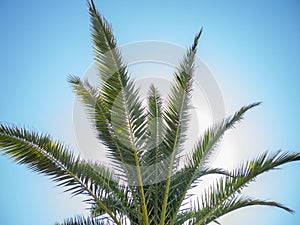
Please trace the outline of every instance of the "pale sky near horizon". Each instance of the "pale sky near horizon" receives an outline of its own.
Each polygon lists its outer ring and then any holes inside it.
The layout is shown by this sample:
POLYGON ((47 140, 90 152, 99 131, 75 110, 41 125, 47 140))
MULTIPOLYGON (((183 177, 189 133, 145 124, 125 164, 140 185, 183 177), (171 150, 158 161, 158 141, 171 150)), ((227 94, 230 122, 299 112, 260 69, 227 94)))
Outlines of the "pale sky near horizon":
MULTIPOLYGON (((152 40, 167 42, 188 48, 196 33, 203 25, 204 31, 200 41, 198 55, 208 66, 219 86, 225 103, 226 115, 230 114, 243 105, 256 101, 263 101, 263 105, 249 112, 243 122, 225 136, 219 154, 214 163, 218 165, 230 165, 242 160, 253 157, 266 150, 282 150, 300 151, 299 137, 300 113, 300 57, 300 4, 297 0, 275 1, 266 0, 242 1, 235 0, 223 1, 157 1, 95 1, 97 7, 111 23, 119 44, 124 45, 137 41, 152 40)), ((57 138, 75 147, 72 119, 74 96, 66 80, 69 74, 82 76, 93 61, 92 44, 90 39, 88 14, 84 0, 24 1, 0 1, 0 51, 1 78, 0 89, 0 121, 21 125, 40 131, 48 132, 57 138)), ((71 198, 46 178, 30 171, 24 166, 16 165, 1 154, 0 161, 0 225, 49 225, 76 214, 85 212, 79 198, 71 198)), ((296 213, 292 215, 275 208, 255 207, 240 210, 223 218, 222 225, 253 225, 274 225, 281 224, 298 225, 300 220, 300 163, 292 163, 279 170, 263 175, 247 190, 247 194, 265 199, 276 200, 294 209, 296 213)))

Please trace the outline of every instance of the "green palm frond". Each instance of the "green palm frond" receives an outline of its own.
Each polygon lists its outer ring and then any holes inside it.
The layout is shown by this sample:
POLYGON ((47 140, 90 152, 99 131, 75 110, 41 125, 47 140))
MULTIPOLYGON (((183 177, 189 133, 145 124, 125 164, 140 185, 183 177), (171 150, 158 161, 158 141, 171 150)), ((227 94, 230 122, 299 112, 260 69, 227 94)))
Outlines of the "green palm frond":
POLYGON ((126 161, 129 161, 129 166, 134 166, 135 170, 131 170, 132 174, 129 174, 128 180, 135 185, 139 185, 139 192, 141 199, 143 218, 145 220, 145 224, 148 224, 148 218, 147 207, 144 194, 142 176, 139 161, 141 157, 144 137, 146 131, 145 116, 141 101, 138 95, 138 90, 134 87, 134 83, 129 78, 126 65, 122 62, 122 58, 117 46, 109 24, 107 22, 97 10, 92 0, 88 5, 91 19, 92 29, 92 35, 94 43, 95 58, 98 63, 98 67, 100 74, 100 78, 101 86, 100 93, 107 108, 108 108, 110 116, 107 119, 111 121, 111 125, 114 130, 117 137, 122 144, 127 147, 126 151, 129 151, 126 161))
POLYGON ((214 221, 218 218, 219 218, 226 214, 238 209, 251 206, 270 206, 280 208, 287 211, 293 214, 293 210, 279 203, 273 201, 269 201, 253 199, 248 197, 243 197, 239 196, 231 199, 218 208, 218 210, 204 222, 202 223, 194 223, 204 225, 214 221))
POLYGON ((186 163, 184 167, 179 171, 176 174, 172 179, 170 190, 171 199, 174 199, 172 204, 169 205, 170 210, 168 211, 173 211, 172 220, 174 220, 177 212, 181 206, 182 202, 187 198, 186 193, 195 186, 198 184, 194 184, 197 180, 203 176, 210 174, 216 174, 229 175, 228 172, 221 169, 212 169, 207 166, 211 155, 213 154, 214 150, 222 137, 227 130, 233 127, 237 123, 243 119, 244 115, 247 111, 260 104, 261 103, 255 103, 247 106, 243 107, 233 115, 222 121, 218 123, 211 128, 205 131, 203 135, 197 142, 192 152, 192 154, 186 157, 186 163))
MULTIPOLYGON (((82 102, 88 110, 91 119, 95 120, 95 125, 98 132, 98 137, 107 148, 111 157, 110 157, 114 163, 114 168, 120 172, 118 178, 121 178, 126 181, 130 181, 132 175, 132 171, 128 171, 128 167, 125 166, 131 162, 126 161, 130 156, 131 152, 126 148, 114 134, 114 130, 111 129, 111 122, 106 118, 109 118, 107 110, 104 103, 96 89, 91 86, 87 81, 83 82, 79 78, 74 76, 70 76, 68 81, 71 83, 73 89, 82 102), (124 179, 123 174, 125 177, 124 179)), ((132 209, 124 205, 127 205, 129 200, 128 197, 130 195, 127 189, 127 194, 119 197, 118 199, 114 199, 116 204, 116 205, 112 211, 116 211, 120 210, 120 204, 123 208, 122 212, 127 208, 132 209)), ((130 186, 131 192, 135 194, 135 188, 130 186)), ((127 212, 127 215, 132 217, 134 213, 131 212, 127 212)), ((99 206, 97 206, 97 210, 103 211, 103 209, 99 206)), ((137 201, 135 204, 138 205, 137 201)))
POLYGON ((166 172, 165 166, 163 162, 164 159, 162 143, 164 135, 164 127, 162 115, 163 109, 162 103, 162 99, 160 94, 153 84, 150 87, 148 95, 148 105, 147 120, 148 124, 147 137, 145 141, 145 145, 147 150, 143 156, 142 163, 144 169, 143 172, 143 178, 145 185, 145 194, 147 201, 149 218, 150 224, 158 224, 160 212, 161 198, 162 196, 159 190, 164 189, 162 181, 162 174, 166 172))
POLYGON ((138 95, 138 90, 134 87, 134 83, 130 79, 127 72, 127 66, 122 61, 122 57, 118 48, 110 26, 103 16, 97 11, 93 2, 90 2, 89 6, 92 28, 92 34, 94 42, 95 59, 99 68, 100 76, 100 91, 102 102, 107 110, 106 118, 111 124, 113 130, 120 141, 125 146, 131 146, 132 155, 130 164, 135 165, 141 150, 142 138, 145 134, 146 129, 145 124, 145 113, 138 95))
POLYGON ((165 192, 163 200, 161 216, 160 223, 162 225, 165 223, 166 211, 168 203, 169 194, 171 179, 172 174, 174 170, 174 166, 176 167, 178 160, 177 156, 178 156, 182 149, 182 145, 185 140, 185 133, 188 127, 188 123, 189 115, 188 110, 190 105, 193 77, 194 63, 198 42, 202 32, 202 28, 199 33, 195 37, 194 42, 191 48, 187 52, 180 65, 177 71, 174 75, 174 82, 171 87, 171 91, 168 97, 166 107, 164 113, 164 119, 166 126, 166 134, 163 142, 164 148, 166 152, 166 157, 169 157, 168 167, 168 176, 166 182, 165 192))
POLYGON ((94 169, 88 164, 76 157, 65 147, 60 142, 51 140, 50 136, 28 131, 23 128, 19 128, 12 126, 8 126, 0 125, 0 146, 1 152, 8 156, 20 164, 26 164, 31 169, 36 172, 45 174, 49 176, 60 185, 69 187, 68 191, 75 195, 81 194, 85 194, 91 198, 90 200, 98 203, 109 215, 117 221, 115 217, 110 210, 108 206, 103 204, 102 200, 100 199, 110 192, 109 188, 109 184, 113 184, 115 179, 113 175, 110 171, 98 166, 97 173, 94 173, 94 169), (100 179, 96 186, 94 182, 100 179))
POLYGON ((114 163, 114 168, 121 172, 125 173, 126 169, 124 165, 131 163, 126 159, 130 158, 130 152, 120 141, 116 136, 114 131, 112 128, 110 120, 108 120, 110 114, 105 105, 98 91, 89 84, 88 81, 83 82, 81 79, 75 76, 70 76, 68 81, 72 86, 73 90, 87 109, 90 117, 94 122, 95 127, 97 131, 97 136, 103 145, 107 147, 111 159, 114 163))
MULTIPOLYGON (((116 41, 112 33, 110 25, 108 23, 97 10, 93 2, 93 0, 89 5, 89 9, 91 18, 92 30, 92 35, 94 43, 95 58, 100 72, 100 92, 104 102, 109 111, 111 117, 117 116, 118 120, 113 125, 120 137, 120 140, 126 142, 126 144, 136 145, 132 148, 138 148, 142 143, 138 140, 145 134, 145 113, 138 95, 138 91, 134 86, 133 81, 128 77, 127 66, 123 63, 121 54, 116 44, 116 41)), ((136 165, 136 161, 133 161, 132 165, 136 165)), ((111 121, 111 118, 107 118, 111 121)), ((141 149, 136 149, 137 151, 141 149)))
MULTIPOLYGON (((289 153, 279 151, 275 153, 265 153, 253 160, 247 162, 236 169, 232 172, 232 176, 221 179, 205 191, 204 195, 202 196, 199 208, 194 214, 196 219, 195 225, 207 224, 211 217, 218 211, 222 212, 224 205, 229 204, 230 206, 230 201, 233 201, 232 205, 232 209, 235 209, 233 203, 235 203, 233 200, 236 196, 240 194, 241 190, 245 187, 251 182, 259 175, 263 173, 274 169, 286 163, 300 160, 300 153, 289 153)), ((292 211, 282 206, 281 208, 292 211)), ((245 199, 242 203, 245 204, 245 199)), ((278 208, 280 205, 278 203, 278 208)), ((239 202, 237 199, 237 203, 239 202)))
MULTIPOLYGON (((164 111, 163 116, 166 126, 166 135, 164 141, 164 146, 166 153, 166 157, 174 155, 174 157, 179 154, 182 149, 182 145, 186 138, 186 132, 188 128, 190 102, 192 89, 193 77, 194 64, 195 56, 197 48, 198 41, 202 32, 202 28, 199 33, 195 36, 194 42, 191 48, 187 52, 181 62, 179 67, 174 75, 174 80, 167 100, 166 101, 166 106, 164 111)), ((172 159, 169 161, 173 161, 172 159)))
POLYGON ((147 151, 143 157, 143 165, 148 166, 154 165, 160 162, 164 159, 162 151, 163 151, 162 143, 165 132, 164 133, 163 112, 162 99, 156 87, 152 84, 150 87, 148 95, 148 104, 147 123, 148 121, 147 139, 145 140, 146 146, 147 151))
MULTIPOLYGON (((201 225, 205 225, 214 222, 218 224, 221 224, 216 220, 218 219, 226 214, 227 214, 235 210, 250 206, 268 206, 277 207, 287 211, 291 213, 295 212, 294 211, 287 207, 279 203, 273 201, 259 200, 247 197, 241 196, 236 196, 231 199, 218 208, 214 213, 207 218, 205 222, 201 223, 201 225)), ((188 222, 188 224, 196 224, 197 220, 197 217, 202 217, 201 213, 196 210, 192 211, 188 211, 182 212, 178 214, 174 223, 174 225, 180 225, 185 223, 188 222)), ((199 199, 195 207, 201 208, 200 207, 201 203, 199 203, 199 199)))
MULTIPOLYGON (((243 107, 233 115, 216 124, 211 128, 205 131, 202 137, 198 141, 195 146, 192 152, 191 156, 187 156, 187 163, 185 168, 189 168, 195 171, 200 167, 204 167, 210 159, 210 157, 214 152, 214 151, 225 132, 233 127, 244 118, 245 113, 249 110, 261 104, 262 103, 254 103, 243 107)), ((193 179, 195 179, 193 175, 193 179)))

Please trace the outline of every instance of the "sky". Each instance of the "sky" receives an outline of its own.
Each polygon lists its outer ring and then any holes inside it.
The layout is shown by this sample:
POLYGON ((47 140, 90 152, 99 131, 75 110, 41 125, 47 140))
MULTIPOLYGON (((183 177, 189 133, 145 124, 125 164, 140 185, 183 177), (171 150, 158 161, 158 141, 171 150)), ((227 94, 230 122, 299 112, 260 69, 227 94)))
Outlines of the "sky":
MULTIPOLYGON (((248 113, 246 119, 232 131, 225 136, 214 164, 227 166, 252 157, 267 150, 274 151, 280 149, 300 152, 299 135, 300 90, 300 57, 300 3, 296 0, 280 0, 276 1, 264 0, 242 1, 193 0, 189 1, 139 1, 95 0, 97 7, 113 26, 113 31, 120 45, 149 40, 153 40, 171 43, 186 48, 191 44, 194 36, 203 25, 204 29, 199 46, 198 55, 212 72, 222 94, 227 116, 242 106, 255 101, 263 101, 262 106, 248 113)), ((0 1, 0 67, 0 122, 10 123, 26 127, 30 129, 49 133, 72 146, 76 146, 72 119, 74 96, 66 80, 68 75, 77 75, 82 77, 93 61, 92 43, 90 37, 89 17, 84 0, 61 0, 43 1, 32 0, 24 1, 0 1)), ((0 156, 0 224, 7 225, 49 225, 75 214, 85 213, 81 198, 72 197, 44 176, 33 173, 24 166, 16 165, 4 156, 0 156)), ((245 192, 250 195, 278 201, 296 210, 294 216, 275 208, 255 207, 240 210, 224 217, 221 221, 223 225, 252 224, 255 217, 255 225, 299 224, 300 218, 300 163, 292 163, 262 176, 245 192)))

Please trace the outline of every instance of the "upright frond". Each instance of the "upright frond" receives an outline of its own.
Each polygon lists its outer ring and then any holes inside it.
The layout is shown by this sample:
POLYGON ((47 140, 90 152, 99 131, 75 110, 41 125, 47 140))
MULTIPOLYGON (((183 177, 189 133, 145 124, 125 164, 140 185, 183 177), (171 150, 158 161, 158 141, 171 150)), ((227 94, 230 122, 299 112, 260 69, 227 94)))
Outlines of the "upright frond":
POLYGON ((92 35, 94 43, 95 58, 98 64, 98 68, 100 73, 100 92, 105 104, 109 111, 112 128, 119 140, 124 146, 128 146, 128 150, 132 154, 128 155, 129 167, 134 167, 133 174, 128 178, 133 185, 139 186, 139 192, 141 196, 141 200, 143 216, 144 223, 148 225, 148 218, 147 207, 143 188, 143 184, 140 166, 140 160, 143 148, 143 141, 146 129, 145 122, 145 113, 138 95, 138 91, 135 87, 133 81, 131 81, 128 75, 126 66, 123 62, 110 26, 106 20, 97 10, 92 0, 88 5, 89 9, 92 27, 92 35))
POLYGON ((148 95, 147 120, 148 124, 147 128, 147 137, 145 141, 145 147, 146 151, 142 158, 143 171, 143 182, 145 185, 144 189, 145 191, 145 195, 148 207, 149 220, 150 224, 159 224, 160 207, 161 205, 162 191, 164 188, 162 181, 167 171, 163 162, 164 157, 163 152, 163 147, 162 143, 164 135, 164 127, 162 114, 163 108, 162 103, 162 99, 160 94, 153 84, 150 87, 148 95))
POLYGON ((145 141, 145 147, 147 150, 143 158, 143 165, 150 166, 160 162, 163 158, 162 153, 162 144, 164 133, 164 128, 162 110, 163 110, 162 101, 161 97, 158 91, 153 84, 150 87, 148 95, 147 121, 148 124, 147 129, 147 137, 145 141))
MULTIPOLYGON (((111 29, 111 27, 106 20, 97 10, 92 0, 89 6, 92 28, 92 34, 94 45, 95 57, 100 75, 100 93, 107 109, 110 117, 108 118, 116 134, 124 145, 129 145, 133 147, 132 151, 137 151, 136 154, 138 154, 142 144, 142 137, 146 131, 144 110, 138 95, 138 90, 135 88, 134 83, 128 76, 127 67, 122 61, 122 57, 111 29)), ((135 165, 135 159, 132 160, 132 165, 135 165)))
POLYGON ((195 38, 192 46, 187 52, 174 75, 174 82, 171 87, 171 92, 167 100, 166 107, 164 113, 164 119, 166 127, 165 136, 163 143, 165 151, 165 157, 168 157, 168 166, 167 164, 168 172, 168 176, 166 182, 166 188, 163 201, 162 208, 160 224, 162 225, 165 224, 166 211, 168 203, 169 193, 171 178, 172 174, 177 163, 177 157, 182 149, 182 145, 185 139, 185 133, 188 127, 188 121, 189 117, 188 108, 189 110, 191 96, 193 79, 194 61, 197 48, 198 41, 202 32, 202 28, 195 38))

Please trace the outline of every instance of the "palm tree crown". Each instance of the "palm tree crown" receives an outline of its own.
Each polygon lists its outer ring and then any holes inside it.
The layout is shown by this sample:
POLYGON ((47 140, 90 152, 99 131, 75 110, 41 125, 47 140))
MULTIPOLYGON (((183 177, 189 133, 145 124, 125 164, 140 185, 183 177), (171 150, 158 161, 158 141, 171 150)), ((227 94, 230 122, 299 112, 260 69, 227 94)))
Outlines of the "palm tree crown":
POLYGON ((10 125, 0 124, 0 151, 20 164, 25 164, 33 171, 47 175, 74 195, 86 195, 86 201, 90 206, 91 215, 87 218, 79 217, 70 218, 59 224, 66 225, 134 224, 153 225, 174 225, 185 224, 204 225, 213 222, 218 223, 217 219, 226 214, 240 208, 255 205, 262 205, 279 207, 289 212, 294 212, 281 204, 271 201, 266 201, 242 195, 241 190, 261 174, 289 162, 300 160, 300 153, 292 153, 280 151, 273 153, 266 152, 254 159, 247 161, 232 171, 219 168, 212 168, 209 164, 210 159, 221 138, 227 130, 232 128, 243 119, 245 113, 261 103, 256 103, 243 107, 233 115, 226 118, 205 131, 195 144, 190 154, 184 156, 184 165, 179 166, 179 162, 188 127, 190 102, 192 92, 194 61, 198 43, 202 30, 196 35, 193 44, 187 51, 174 74, 174 78, 168 98, 164 101, 154 85, 150 86, 146 107, 142 102, 133 80, 129 77, 127 66, 123 61, 109 24, 103 16, 99 13, 92 0, 88 4, 91 21, 95 58, 100 76, 100 84, 97 88, 75 76, 70 76, 68 80, 76 94, 87 109, 97 132, 97 138, 105 147, 113 168, 107 168, 99 163, 87 161, 74 154, 65 146, 48 135, 38 133, 10 125), (218 174, 220 178, 204 191, 200 198, 190 196, 189 191, 198 185, 200 178, 210 174, 218 174))

